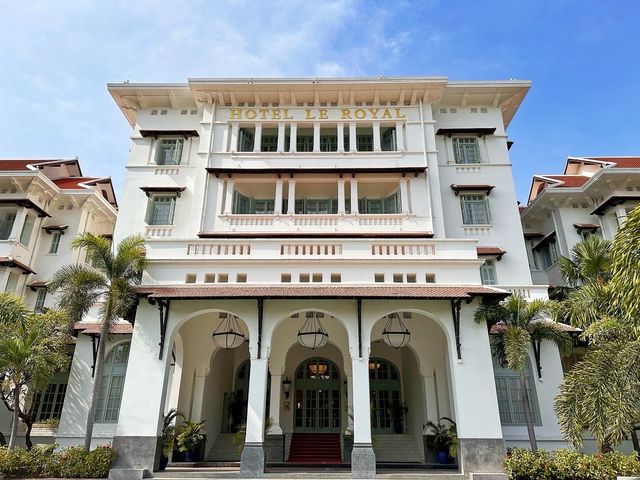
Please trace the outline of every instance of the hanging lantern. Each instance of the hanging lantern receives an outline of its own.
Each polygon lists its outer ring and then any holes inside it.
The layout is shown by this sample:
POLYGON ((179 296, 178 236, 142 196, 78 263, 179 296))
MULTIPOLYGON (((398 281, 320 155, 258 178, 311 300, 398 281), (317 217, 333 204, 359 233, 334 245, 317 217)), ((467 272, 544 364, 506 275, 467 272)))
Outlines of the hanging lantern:
POLYGON ((221 321, 219 325, 212 335, 214 343, 221 348, 226 350, 239 347, 245 341, 245 336, 238 319, 235 315, 229 314, 223 317, 221 316, 221 321))
POLYGON ((382 338, 386 344, 396 349, 406 346, 410 340, 411 334, 407 327, 406 327, 397 313, 393 313, 387 316, 387 320, 382 332, 382 338))
POLYGON ((327 344, 328 338, 328 334, 321 323, 320 318, 323 314, 316 312, 307 312, 305 322, 301 329, 298 332, 298 342, 305 347, 313 349, 319 348, 327 344))

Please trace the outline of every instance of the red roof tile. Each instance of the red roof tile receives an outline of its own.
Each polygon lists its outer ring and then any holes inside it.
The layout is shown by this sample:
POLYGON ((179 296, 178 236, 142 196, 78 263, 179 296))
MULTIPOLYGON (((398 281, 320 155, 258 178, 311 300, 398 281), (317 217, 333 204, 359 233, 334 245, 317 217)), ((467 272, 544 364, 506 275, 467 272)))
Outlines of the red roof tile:
POLYGON ((65 178, 61 178, 53 180, 53 181, 59 188, 64 189, 79 189, 81 190, 87 188, 78 184, 85 183, 97 180, 99 178, 85 177, 67 177, 65 178))
POLYGON ((496 255, 501 256, 503 255, 507 252, 505 251, 499 247, 493 246, 478 246, 477 248, 476 246, 477 254, 478 256, 485 255, 496 255))
MULTIPOLYGON (((96 323, 84 322, 78 322, 74 324, 74 330, 78 330, 87 335, 100 334, 100 324, 96 323)), ((131 334, 133 331, 133 326, 130 322, 126 322, 122 323, 111 324, 109 332, 111 334, 131 334)))
POLYGON ((390 285, 386 286, 370 285, 304 285, 233 286, 227 285, 190 285, 188 286, 142 286, 137 289, 139 294, 155 298, 181 298, 185 299, 206 298, 355 298, 426 298, 435 299, 468 298, 474 296, 508 296, 509 292, 496 288, 478 285, 460 286, 432 285, 390 285))
POLYGON ((556 188, 572 188, 579 187, 585 184, 590 178, 590 177, 579 175, 544 175, 544 177, 563 182, 561 185, 555 185, 556 188))
POLYGON ((22 270, 26 274, 35 274, 36 272, 32 270, 29 266, 17 260, 10 256, 2 256, 0 259, 0 266, 14 267, 22 270))
MULTIPOLYGON (((578 333, 583 331, 579 328, 575 327, 566 324, 555 322, 550 322, 559 330, 569 333, 578 333)), ((506 328, 504 323, 500 322, 493 325, 490 330, 490 334, 498 334, 506 328)))
POLYGON ((2 159, 0 162, 0 171, 30 171, 29 166, 36 166, 52 164, 58 164, 75 160, 52 160, 30 159, 2 159))
POLYGON ((640 168, 640 157, 589 157, 601 161, 615 163, 614 168, 640 168))

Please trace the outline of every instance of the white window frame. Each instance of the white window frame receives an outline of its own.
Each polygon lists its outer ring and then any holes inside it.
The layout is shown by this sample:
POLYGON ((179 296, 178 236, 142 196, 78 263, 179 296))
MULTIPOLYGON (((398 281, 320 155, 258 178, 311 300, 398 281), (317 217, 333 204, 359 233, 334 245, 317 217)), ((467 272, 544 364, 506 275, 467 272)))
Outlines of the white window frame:
POLYGON ((149 197, 146 216, 145 214, 145 222, 149 225, 172 225, 174 224, 177 195, 175 194, 154 194, 149 197), (168 223, 158 223, 157 220, 158 215, 155 210, 156 206, 156 205, 163 203, 169 203, 168 219, 168 223))
POLYGON ((481 283, 484 285, 497 285, 497 276, 496 261, 493 257, 485 260, 485 263, 480 267, 481 283))
POLYGON ((45 288, 41 288, 37 289, 37 294, 34 308, 34 312, 37 313, 43 313, 44 309, 45 301, 46 303, 47 289, 45 288))
POLYGON ((26 247, 28 247, 30 243, 34 228, 35 227, 36 217, 32 215, 28 214, 24 218, 24 220, 19 238, 19 242, 26 247))
POLYGON ((166 166, 176 166, 181 164, 185 148, 185 139, 176 137, 159 137, 156 141, 156 146, 154 158, 155 165, 166 166), (159 161, 161 156, 166 149, 162 148, 163 142, 176 142, 176 146, 175 149, 178 153, 175 155, 173 163, 160 163, 159 161))
MULTIPOLYGON (((499 365, 494 356, 493 360, 494 376, 501 424, 508 426, 516 426, 527 425, 523 418, 514 418, 520 415, 524 417, 524 413, 515 411, 514 407, 522 403, 520 398, 519 391, 514 391, 519 389, 519 372, 514 371, 499 365)), ((528 357, 525 367, 525 376, 527 384, 528 396, 535 425, 539 426, 542 425, 537 393, 532 371, 530 359, 528 357)))
POLYGON ((491 225, 491 212, 488 197, 486 194, 478 193, 460 193, 460 201, 463 225, 467 226, 470 225, 491 225), (484 213, 484 219, 474 217, 481 215, 473 210, 472 205, 484 205, 485 210, 484 213), (483 223, 475 220, 485 220, 483 223), (466 206, 470 206, 467 209, 466 206), (470 216, 474 218, 469 218, 470 216))
POLYGON ((62 234, 59 230, 52 232, 51 242, 49 248, 48 254, 54 255, 59 253, 58 252, 59 248, 62 234))
POLYGON ((130 351, 130 342, 125 342, 117 345, 111 350, 105 359, 105 365, 102 388, 99 393, 98 404, 95 420, 96 423, 117 423, 121 404, 130 351), (126 355, 126 359, 124 362, 114 363, 114 355, 126 355), (126 348, 126 353, 121 352, 126 348), (114 382, 117 377, 118 381, 114 382))
POLYGON ((457 136, 459 137, 452 137, 452 143, 454 163, 459 165, 478 164, 482 163, 482 157, 480 151, 480 142, 478 137, 457 136), (468 156, 476 156, 474 158, 468 158, 468 156), (469 152, 474 152, 473 155, 469 152))

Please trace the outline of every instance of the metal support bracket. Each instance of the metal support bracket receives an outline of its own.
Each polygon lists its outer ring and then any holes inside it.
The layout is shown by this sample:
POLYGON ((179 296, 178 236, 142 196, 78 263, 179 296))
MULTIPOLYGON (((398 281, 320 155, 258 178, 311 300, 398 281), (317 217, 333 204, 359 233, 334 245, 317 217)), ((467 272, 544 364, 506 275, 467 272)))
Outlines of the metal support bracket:
POLYGON ((264 302, 263 298, 258 298, 257 301, 258 324, 257 353, 257 358, 259 359, 261 358, 262 338, 263 324, 264 302))
POLYGON ((165 342, 166 331, 168 323, 170 304, 170 300, 162 300, 158 299, 156 301, 159 311, 160 332, 159 353, 158 359, 159 357, 160 361, 163 357, 163 353, 165 342))
POLYGON ((92 347, 92 356, 93 362, 91 366, 91 367, 92 375, 91 373, 92 378, 94 377, 98 350, 100 342, 100 335, 96 334, 91 334, 90 337, 91 337, 92 347))
POLYGON ((462 299, 452 299, 451 304, 452 316, 454 327, 456 346, 457 356, 458 360, 461 360, 461 352, 460 329, 460 315, 462 299))

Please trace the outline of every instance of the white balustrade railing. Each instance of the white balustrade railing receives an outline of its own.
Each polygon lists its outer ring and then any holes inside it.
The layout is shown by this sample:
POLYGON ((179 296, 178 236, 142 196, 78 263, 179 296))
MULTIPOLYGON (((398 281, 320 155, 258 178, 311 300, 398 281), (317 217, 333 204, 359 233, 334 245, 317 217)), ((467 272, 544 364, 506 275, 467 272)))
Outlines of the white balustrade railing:
POLYGON ((251 253, 251 243, 222 242, 220 243, 192 243, 187 245, 187 255, 192 256, 204 256, 208 255, 217 256, 227 255, 238 256, 249 256, 251 253))
POLYGON ((158 238, 165 237, 172 237, 175 231, 175 226, 166 226, 154 225, 152 226, 147 226, 145 229, 145 236, 148 237, 158 238))
POLYGON ((422 243, 414 242, 410 243, 402 242, 387 242, 383 243, 371 243, 371 254, 375 256, 411 256, 436 255, 436 247, 434 243, 422 243))
POLYGON ((322 243, 294 242, 289 243, 284 243, 280 245, 280 256, 338 256, 343 254, 343 245, 338 243, 322 243))

